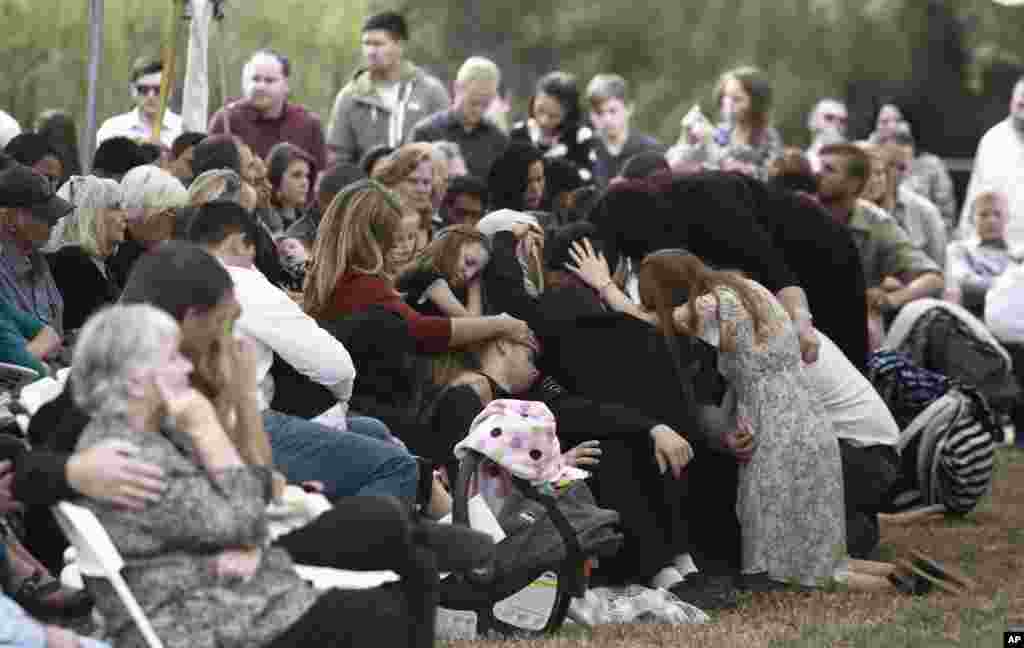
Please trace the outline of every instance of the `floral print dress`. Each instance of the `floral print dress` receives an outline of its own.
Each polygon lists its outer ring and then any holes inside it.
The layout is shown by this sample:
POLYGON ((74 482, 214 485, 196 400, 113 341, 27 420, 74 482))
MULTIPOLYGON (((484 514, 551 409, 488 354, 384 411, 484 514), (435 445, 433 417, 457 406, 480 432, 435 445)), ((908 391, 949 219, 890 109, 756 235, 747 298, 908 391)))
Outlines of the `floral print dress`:
POLYGON ((742 529, 743 573, 750 574, 766 573, 773 580, 814 587, 829 584, 846 557, 844 500, 839 447, 832 425, 803 371, 797 333, 783 307, 766 288, 749 281, 757 297, 766 301, 766 319, 756 338, 751 317, 734 290, 716 287, 714 296, 704 295, 696 299, 702 322, 701 338, 718 347, 723 337, 736 339, 734 350, 721 352, 720 369, 735 388, 739 416, 748 419, 758 444, 750 462, 740 467, 737 511, 742 529))

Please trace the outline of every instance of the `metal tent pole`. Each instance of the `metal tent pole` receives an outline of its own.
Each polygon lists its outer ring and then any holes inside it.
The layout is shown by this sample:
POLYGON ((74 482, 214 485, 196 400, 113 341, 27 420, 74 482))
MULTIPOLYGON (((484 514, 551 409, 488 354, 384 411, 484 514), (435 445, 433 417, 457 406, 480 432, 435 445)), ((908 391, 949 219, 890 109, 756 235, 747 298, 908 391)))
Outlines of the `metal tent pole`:
POLYGON ((170 23, 167 27, 163 52, 163 67, 159 105, 156 122, 152 132, 152 142, 160 145, 164 116, 166 112, 170 95, 176 78, 177 46, 183 29, 185 14, 189 4, 187 0, 171 0, 171 10, 170 23))
POLYGON ((88 91, 86 109, 86 123, 80 150, 82 168, 87 173, 91 172, 91 164, 96 145, 97 115, 98 85, 98 77, 102 62, 104 39, 104 0, 89 0, 89 16, 90 20, 89 43, 88 80, 88 91))

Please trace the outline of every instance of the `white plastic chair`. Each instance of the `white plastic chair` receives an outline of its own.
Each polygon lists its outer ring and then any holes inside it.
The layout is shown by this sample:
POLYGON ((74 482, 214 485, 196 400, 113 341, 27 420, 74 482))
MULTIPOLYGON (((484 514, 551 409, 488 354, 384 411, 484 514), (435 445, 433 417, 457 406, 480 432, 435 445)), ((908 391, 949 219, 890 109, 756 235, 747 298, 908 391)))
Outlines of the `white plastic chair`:
POLYGON ((18 416, 14 413, 16 409, 12 407, 16 402, 20 401, 20 394, 26 386, 37 379, 39 375, 36 370, 18 365, 6 363, 0 363, 0 420, 5 425, 13 421, 19 425, 24 433, 27 426, 22 424, 24 416, 18 416))
POLYGON ((24 386, 21 390, 19 399, 23 407, 33 416, 42 406, 58 397, 63 389, 69 374, 69 369, 62 369, 53 377, 43 377, 24 386))
POLYGON ((105 529, 93 513, 89 509, 67 502, 59 502, 52 510, 62 530, 76 550, 77 556, 76 561, 81 575, 108 579, 141 632, 149 648, 163 648, 163 644, 156 635, 148 619, 122 577, 120 571, 124 567, 124 562, 105 529))
MULTIPOLYGON (((74 586, 81 587, 81 575, 108 579, 114 587, 152 648, 163 646, 153 633, 150 624, 120 575, 124 562, 103 526, 89 509, 67 502, 59 502, 52 510, 58 522, 74 548, 74 563, 66 567, 61 579, 74 586)), ((393 571, 355 571, 308 565, 296 565, 293 569, 304 580, 310 581, 316 589, 368 589, 399 580, 399 576, 393 571)))
POLYGON ((18 365, 6 363, 0 363, 0 391, 11 393, 16 395, 20 390, 30 383, 36 380, 40 376, 36 370, 18 365))

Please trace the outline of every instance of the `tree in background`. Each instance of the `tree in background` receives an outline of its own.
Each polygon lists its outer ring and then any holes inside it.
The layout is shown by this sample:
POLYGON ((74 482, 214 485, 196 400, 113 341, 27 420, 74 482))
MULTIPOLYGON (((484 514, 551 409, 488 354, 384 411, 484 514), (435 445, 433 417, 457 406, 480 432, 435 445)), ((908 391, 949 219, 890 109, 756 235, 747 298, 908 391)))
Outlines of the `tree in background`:
MULTIPOLYGON (((294 62, 293 92, 295 99, 328 115, 333 97, 360 63, 359 28, 368 12, 388 8, 406 12, 413 32, 407 51, 410 58, 444 79, 452 79, 459 64, 471 54, 484 54, 499 62, 520 114, 538 76, 556 68, 576 73, 584 84, 595 72, 614 71, 630 78, 637 101, 637 126, 669 143, 677 139, 680 119, 694 103, 701 103, 708 115, 718 117, 710 97, 720 72, 743 63, 755 63, 775 79, 775 121, 787 142, 806 144, 805 114, 817 97, 832 95, 855 98, 853 133, 864 135, 875 103, 885 95, 905 101, 919 122, 919 138, 928 150, 947 155, 970 155, 983 130, 1004 116, 1010 88, 1024 58, 1024 9, 998 6, 989 0, 706 0, 702 2, 644 2, 621 0, 227 0, 225 23, 211 31, 211 109, 223 104, 222 92, 237 97, 242 64, 252 50, 269 45, 288 54, 294 62), (220 86, 217 56, 224 56, 225 91, 220 86)), ((83 0, 0 0, 0 19, 11 27, 0 47, 6 66, 0 105, 27 126, 43 108, 64 108, 82 122, 86 93, 87 3, 83 0)), ((100 81, 100 119, 124 110, 131 102, 124 76, 136 56, 157 54, 172 0, 106 0, 106 50, 100 81)), ((184 72, 184 58, 178 61, 179 85, 184 72)))
POLYGON ((513 3, 466 0, 400 0, 396 2, 371 2, 371 9, 395 8, 406 12, 417 33, 411 44, 411 56, 448 79, 462 59, 477 53, 497 60, 522 112, 536 78, 556 67, 577 74, 584 84, 596 72, 613 71, 631 80, 636 98, 638 127, 670 143, 678 137, 680 118, 697 102, 712 118, 718 114, 712 103, 713 86, 723 71, 742 64, 757 64, 775 80, 775 121, 787 141, 806 145, 806 112, 822 95, 847 97, 857 90, 855 134, 866 135, 876 102, 884 96, 908 97, 920 105, 924 140, 937 140, 929 149, 946 154, 970 155, 981 132, 1004 115, 1011 82, 997 85, 987 72, 990 68, 1011 69, 1024 51, 1019 35, 1024 27, 1024 9, 1000 7, 989 0, 708 0, 701 2, 637 2, 633 0, 522 0, 513 3), (984 69, 970 75, 974 52, 986 54, 984 69))
MULTIPOLYGON (((241 68, 251 52, 262 47, 273 47, 289 55, 295 63, 291 87, 296 101, 327 111, 339 86, 359 60, 359 28, 368 8, 363 0, 227 0, 225 21, 211 30, 210 63, 211 109, 222 106, 225 92, 230 98, 240 95, 241 68), (222 92, 218 57, 223 57, 225 87, 222 92)), ((58 107, 72 114, 80 126, 84 123, 88 45, 88 3, 84 0, 0 0, 0 22, 10 27, 0 47, 0 54, 5 62, 4 83, 0 84, 0 108, 12 113, 23 126, 31 125, 40 111, 58 107)), ((99 122, 132 106, 127 77, 132 62, 139 56, 159 56, 166 25, 172 10, 172 0, 105 0, 105 44, 98 107, 99 122)), ((179 88, 184 76, 186 46, 180 43, 176 84, 179 88)), ((176 110, 180 105, 180 91, 171 106, 176 110)))

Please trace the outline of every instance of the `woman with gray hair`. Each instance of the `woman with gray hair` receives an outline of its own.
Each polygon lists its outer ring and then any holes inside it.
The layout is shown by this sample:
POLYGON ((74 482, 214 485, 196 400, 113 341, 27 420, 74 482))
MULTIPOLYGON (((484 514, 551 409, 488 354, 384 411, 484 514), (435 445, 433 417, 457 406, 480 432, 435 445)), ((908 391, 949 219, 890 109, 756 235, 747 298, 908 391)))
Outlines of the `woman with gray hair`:
POLYGON ((136 259, 144 253, 172 237, 177 219, 177 211, 187 205, 188 192, 178 179, 165 170, 153 165, 143 165, 131 169, 121 181, 126 214, 127 230, 124 243, 110 260, 110 269, 119 286, 124 284, 136 259))
POLYGON ((104 305, 116 301, 122 286, 112 275, 106 262, 117 250, 124 238, 126 225, 122 188, 116 181, 89 176, 73 176, 58 191, 58 195, 72 204, 76 209, 61 220, 50 241, 57 249, 47 257, 56 284, 65 299, 64 323, 65 331, 73 331, 81 327, 89 316, 104 305))
MULTIPOLYGON (((211 648, 224 645, 262 647, 345 645, 429 646, 433 644, 434 588, 437 582, 436 562, 424 561, 420 580, 355 591, 313 589, 297 575, 288 550, 270 543, 266 510, 273 490, 270 466, 246 464, 221 425, 212 403, 190 385, 191 362, 179 351, 181 334, 175 319, 151 305, 114 305, 91 318, 84 326, 75 349, 71 380, 75 402, 91 419, 77 444, 80 451, 114 438, 137 444, 143 457, 159 465, 167 476, 163 496, 141 509, 132 510, 90 498, 80 502, 95 513, 126 561, 125 579, 164 645, 170 648, 211 648)), ((86 583, 106 621, 107 637, 114 646, 145 645, 138 631, 108 580, 86 578, 86 583)), ((329 560, 338 552, 333 545, 352 544, 336 537, 338 521, 325 518, 353 515, 351 509, 333 508, 308 526, 313 531, 334 527, 334 534, 321 537, 322 558, 329 560)), ((379 532, 365 549, 372 555, 380 543, 411 549, 407 531, 402 538, 379 532)), ((372 521, 350 525, 361 533, 377 529, 372 521)), ((392 563, 396 571, 410 573, 411 567, 392 563)), ((362 498, 372 507, 374 498, 362 498)))

